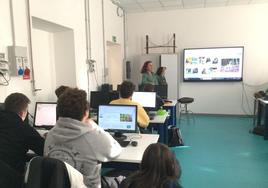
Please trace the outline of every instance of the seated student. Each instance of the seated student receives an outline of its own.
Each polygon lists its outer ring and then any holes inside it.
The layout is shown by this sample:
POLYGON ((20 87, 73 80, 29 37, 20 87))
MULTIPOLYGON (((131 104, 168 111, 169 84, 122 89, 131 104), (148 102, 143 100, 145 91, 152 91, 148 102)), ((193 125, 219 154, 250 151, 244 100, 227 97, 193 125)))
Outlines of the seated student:
POLYGON ((120 97, 122 98, 115 100, 111 101, 110 104, 114 104, 131 105, 136 105, 138 110, 137 109, 138 113, 137 120, 140 127, 142 128, 146 128, 149 124, 150 119, 149 118, 146 112, 142 106, 138 103, 131 100, 131 98, 133 94, 135 87, 135 86, 132 82, 128 81, 124 81, 121 85, 120 90, 120 97))
POLYGON ((179 164, 174 155, 165 144, 157 143, 156 144, 152 144, 148 146, 144 153, 140 166, 140 170, 135 173, 131 175, 121 182, 120 188, 181 188, 177 181, 180 177, 181 173, 181 169, 179 164))
POLYGON ((13 93, 6 98, 4 103, 5 109, 4 111, 0 111, 0 160, 8 165, 22 175, 24 172, 25 164, 27 159, 26 154, 30 148, 32 150, 39 155, 43 155, 44 139, 40 136, 38 132, 28 124, 24 122, 27 115, 28 105, 31 101, 24 94, 20 93, 13 93))
POLYGON ((59 118, 54 128, 51 129, 46 138, 44 150, 44 155, 50 157, 65 161, 79 171, 84 177, 84 182, 87 187, 100 187, 101 183, 100 173, 101 169, 101 162, 106 162, 120 155, 122 149, 118 142, 107 132, 106 132, 96 124, 93 120, 89 119, 89 105, 87 101, 87 95, 85 91, 74 88, 69 88, 60 96, 57 102, 57 111, 59 118))
MULTIPOLYGON (((156 109, 158 109, 164 105, 164 101, 163 100, 160 96, 156 94, 156 109)), ((154 85, 150 84, 145 84, 143 88, 143 91, 148 92, 154 92, 154 85)))
POLYGON ((70 87, 62 85, 60 86, 55 90, 55 94, 57 97, 58 99, 59 97, 65 90, 69 88, 70 87))

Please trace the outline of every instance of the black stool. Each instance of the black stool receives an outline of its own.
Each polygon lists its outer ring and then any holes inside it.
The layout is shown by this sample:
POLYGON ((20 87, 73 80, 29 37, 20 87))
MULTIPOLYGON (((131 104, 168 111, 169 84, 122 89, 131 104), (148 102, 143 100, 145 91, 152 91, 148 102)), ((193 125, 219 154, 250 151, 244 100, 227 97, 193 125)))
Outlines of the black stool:
POLYGON ((184 113, 187 115, 187 119, 189 119, 189 114, 193 114, 194 113, 190 110, 188 110, 187 105, 194 102, 194 98, 187 97, 183 97, 179 99, 178 100, 178 101, 180 105, 180 107, 179 120, 181 120, 181 116, 183 112, 184 113))

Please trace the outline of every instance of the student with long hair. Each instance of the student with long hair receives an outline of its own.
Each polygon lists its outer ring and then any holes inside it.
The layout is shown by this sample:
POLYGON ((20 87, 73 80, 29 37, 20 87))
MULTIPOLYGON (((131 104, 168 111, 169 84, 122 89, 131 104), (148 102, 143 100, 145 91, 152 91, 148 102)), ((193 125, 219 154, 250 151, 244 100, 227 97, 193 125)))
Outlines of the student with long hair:
POLYGON ((141 85, 147 84, 158 85, 158 81, 155 74, 153 72, 153 65, 151 61, 146 61, 143 65, 143 66, 141 70, 142 76, 142 80, 141 85))
POLYGON ((155 143, 157 144, 152 144, 148 146, 143 155, 139 171, 128 177, 121 183, 120 188, 181 188, 178 182, 177 182, 181 175, 181 170, 180 166, 173 153, 169 149, 166 145, 159 143, 155 143))
POLYGON ((156 72, 156 75, 158 82, 159 85, 167 85, 167 80, 166 82, 165 73, 166 67, 159 67, 156 72))

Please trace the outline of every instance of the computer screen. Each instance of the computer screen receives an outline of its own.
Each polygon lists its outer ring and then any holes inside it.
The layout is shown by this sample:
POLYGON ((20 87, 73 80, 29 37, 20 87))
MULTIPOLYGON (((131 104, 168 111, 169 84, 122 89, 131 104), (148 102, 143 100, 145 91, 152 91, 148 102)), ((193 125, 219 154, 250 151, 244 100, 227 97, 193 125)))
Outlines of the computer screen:
POLYGON ((56 109, 57 103, 55 102, 36 102, 34 120, 34 126, 36 127, 51 128, 54 126, 55 126, 57 117, 56 116, 56 109))
POLYGON ((120 132, 124 133, 131 132, 136 132, 137 130, 137 106, 133 105, 100 105, 99 107, 98 120, 98 125, 104 129, 105 130, 113 132, 120 132))
POLYGON ((132 101, 138 102, 140 104, 144 107, 155 108, 156 106, 156 93, 154 92, 134 92, 132 96, 132 101))
POLYGON ((168 85, 155 85, 154 88, 154 90, 158 96, 159 96, 163 99, 167 99, 168 97, 168 85))
POLYGON ((233 47, 226 47, 204 48, 196 48, 184 49, 183 75, 183 82, 192 82, 201 81, 205 82, 212 81, 242 81, 243 75, 243 68, 244 46, 235 46, 233 47))
POLYGON ((94 109, 98 109, 99 105, 106 105, 110 103, 111 101, 119 98, 119 92, 117 91, 103 92, 105 91, 91 91, 90 98, 90 107, 94 109))

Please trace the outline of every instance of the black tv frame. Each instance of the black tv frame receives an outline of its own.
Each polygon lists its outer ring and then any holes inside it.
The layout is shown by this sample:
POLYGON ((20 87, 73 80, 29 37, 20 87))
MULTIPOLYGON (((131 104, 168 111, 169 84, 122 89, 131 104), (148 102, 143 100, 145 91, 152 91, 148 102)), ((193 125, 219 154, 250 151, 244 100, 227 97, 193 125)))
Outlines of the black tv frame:
POLYGON ((244 55, 244 46, 229 46, 227 47, 213 47, 197 48, 187 48, 183 49, 183 58, 182 63, 183 61, 183 66, 181 67, 183 67, 182 71, 183 69, 183 82, 242 82, 243 80, 243 71, 244 55), (185 61, 185 50, 189 50, 206 49, 218 49, 220 48, 242 48, 242 68, 241 72, 242 70, 241 78, 239 79, 213 79, 209 80, 195 79, 185 79, 185 69, 184 71, 185 64, 184 59, 185 61))

